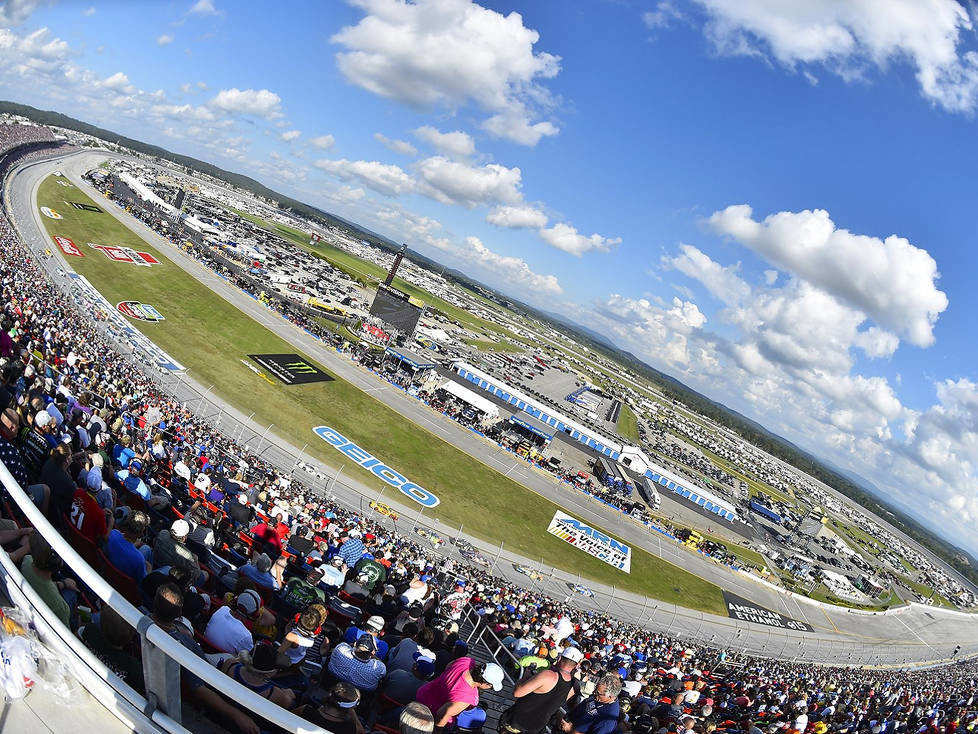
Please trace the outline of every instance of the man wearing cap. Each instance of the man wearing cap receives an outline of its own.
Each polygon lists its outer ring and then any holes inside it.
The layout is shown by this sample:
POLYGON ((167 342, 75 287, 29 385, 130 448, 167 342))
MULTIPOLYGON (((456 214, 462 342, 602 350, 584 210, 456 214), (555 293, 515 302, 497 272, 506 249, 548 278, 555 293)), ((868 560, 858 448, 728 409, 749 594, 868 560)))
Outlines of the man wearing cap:
POLYGON ((344 641, 351 644, 357 640, 363 634, 370 634, 376 639, 377 647, 376 656, 382 661, 387 659, 389 648, 388 643, 381 639, 385 625, 385 619, 378 615, 373 615, 368 617, 364 623, 362 629, 355 625, 351 625, 346 631, 344 635, 344 641))
POLYGON ((366 547, 360 538, 359 531, 350 531, 341 536, 342 543, 339 548, 338 553, 343 559, 346 565, 350 568, 355 567, 366 551, 366 547))
POLYGON ((154 568, 162 568, 176 565, 186 568, 197 575, 201 574, 197 556, 184 544, 190 531, 190 524, 185 519, 178 519, 171 524, 169 529, 161 529, 156 537, 153 548, 154 568))
POLYGON ((308 573, 305 578, 293 577, 286 583, 279 596, 282 601, 294 610, 301 610, 312 604, 325 604, 325 592, 318 586, 323 577, 323 571, 316 567, 308 573))
POLYGON ((520 682, 514 690, 515 704, 505 712, 500 723, 501 730, 518 733, 536 734, 544 729, 553 715, 575 695, 574 682, 574 674, 578 665, 584 658, 583 654, 577 647, 568 647, 561 654, 554 668, 542 671, 520 682))
POLYGON ((455 722, 456 717, 469 708, 478 706, 480 691, 492 688, 496 692, 501 691, 504 677, 502 668, 496 663, 479 663, 469 656, 459 658, 448 664, 442 674, 419 689, 416 697, 417 701, 427 706, 434 714, 436 731, 440 731, 450 724, 455 722))
POLYGON ((69 516, 69 520, 76 529, 83 535, 99 545, 104 543, 109 532, 114 524, 114 519, 110 510, 105 510, 99 505, 96 496, 101 489, 101 481, 97 487, 92 486, 95 482, 90 482, 84 489, 78 488, 74 495, 69 516))
POLYGON ((611 734, 617 730, 620 711, 618 696, 621 690, 622 681, 616 673, 608 673, 599 678, 593 695, 579 704, 566 716, 561 725, 562 731, 568 734, 611 734))
POLYGON ((235 498, 229 497, 224 508, 235 524, 235 528, 242 527, 247 528, 254 519, 255 515, 254 508, 249 504, 247 496, 243 493, 239 493, 235 498))
POLYGON ((329 659, 328 670, 339 679, 351 684, 360 690, 370 692, 375 691, 386 674, 386 667, 383 662, 376 658, 377 646, 377 639, 369 633, 362 633, 353 645, 347 642, 340 643, 333 650, 329 659))
POLYGON ((257 619, 262 608, 261 599, 257 592, 248 588, 238 596, 233 605, 228 605, 218 608, 210 618, 204 632, 207 642, 223 652, 235 654, 252 649, 254 642, 252 634, 245 624, 246 621, 253 621, 257 619))
POLYGON ((52 448, 58 443, 54 433, 55 423, 51 415, 45 410, 40 410, 34 415, 33 425, 23 437, 21 445, 21 452, 25 462, 32 476, 36 476, 40 471, 52 448))
POLYGON ((364 585, 368 592, 368 595, 372 594, 378 585, 382 587, 385 583, 387 578, 387 569, 371 557, 364 555, 354 566, 354 571, 357 576, 363 576, 367 579, 364 585))
POLYGON ((247 578, 252 581, 260 588, 268 590, 275 590, 279 587, 278 580, 272 575, 271 570, 273 563, 271 557, 265 553, 261 553, 250 562, 241 566, 238 570, 238 576, 247 578))

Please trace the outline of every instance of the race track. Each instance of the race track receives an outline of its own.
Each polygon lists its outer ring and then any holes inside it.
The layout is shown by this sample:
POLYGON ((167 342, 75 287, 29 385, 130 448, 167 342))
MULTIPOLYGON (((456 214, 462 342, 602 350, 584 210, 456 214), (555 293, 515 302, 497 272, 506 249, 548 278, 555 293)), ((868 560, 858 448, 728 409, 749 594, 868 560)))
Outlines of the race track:
MULTIPOLYGON (((648 600, 594 584, 595 599, 574 595, 577 603, 634 621, 643 620, 649 627, 689 638, 770 656, 837 664, 896 665, 946 660, 956 645, 961 645, 961 656, 978 653, 978 617, 916 604, 883 613, 863 613, 820 604, 770 588, 685 549, 553 480, 502 449, 437 413, 294 326, 214 274, 118 207, 111 205, 105 209, 194 278, 343 379, 359 387, 411 421, 592 524, 755 603, 812 626, 815 632, 793 631, 691 611, 670 603, 648 600)), ((160 378, 168 391, 220 422, 221 429, 255 449, 260 447, 262 457, 289 473, 298 463, 311 464, 320 475, 332 477, 338 468, 315 460, 273 434, 239 411, 208 394, 208 385, 196 385, 192 375, 160 378)), ((26 242, 40 255, 51 246, 34 203, 39 183, 57 169, 93 198, 101 195, 81 180, 81 174, 108 156, 104 153, 82 152, 63 158, 25 165, 10 177, 5 192, 7 208, 26 242)), ((513 561, 537 567, 540 560, 522 558, 461 533, 491 559, 499 555, 496 572, 526 586, 529 580, 512 570, 513 561)), ((328 487, 342 501, 354 507, 379 494, 346 477, 328 487)), ((566 597, 577 575, 556 570, 551 578, 540 584, 551 596, 566 597)), ((410 532, 419 508, 395 501, 386 495, 381 499, 401 512, 400 532, 410 532)), ((44 262, 54 280, 64 283, 63 271, 71 269, 54 247, 55 256, 44 262)), ((434 521, 433 526, 444 537, 454 537, 459 529, 443 527, 434 521)))

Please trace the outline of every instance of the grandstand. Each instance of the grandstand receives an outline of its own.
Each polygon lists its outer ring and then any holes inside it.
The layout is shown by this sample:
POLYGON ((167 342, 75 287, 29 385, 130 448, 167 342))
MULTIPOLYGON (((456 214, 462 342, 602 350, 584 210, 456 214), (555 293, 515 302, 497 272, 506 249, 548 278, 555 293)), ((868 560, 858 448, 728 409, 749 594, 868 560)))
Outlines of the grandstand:
MULTIPOLYGON (((57 286, 3 217, 0 221, 0 273, 3 332, 0 347, 4 430, 0 436, 0 479, 7 493, 0 509, 8 523, 0 532, 0 574, 15 603, 31 614, 44 640, 83 682, 142 731, 186 732, 216 725, 228 731, 398 731, 398 711, 407 704, 427 704, 449 724, 435 691, 463 678, 470 710, 460 711, 455 731, 500 731, 500 717, 511 721, 516 682, 550 666, 571 646, 560 667, 576 680, 566 715, 578 721, 596 704, 614 721, 627 710, 630 730, 641 734, 671 728, 688 717, 692 729, 753 733, 758 720, 770 731, 951 734, 973 722, 977 665, 971 660, 925 671, 812 667, 831 653, 815 645, 814 658, 798 662, 788 617, 731 597, 732 618, 724 640, 699 636, 703 614, 678 637, 670 634, 680 608, 670 608, 673 621, 654 632, 644 626, 646 606, 623 620, 586 601, 579 578, 562 596, 530 579, 515 585, 457 541, 441 553, 428 528, 423 537, 384 514, 345 504, 319 484, 271 463, 227 429, 172 395, 159 374, 121 352, 108 333, 57 286), (747 645, 763 640, 765 659, 746 654, 747 645), (100 613, 96 620, 77 614, 83 606, 100 613)), ((4 148, 34 155, 32 132, 4 148)), ((925 651, 931 661, 953 662, 958 650, 925 651)))

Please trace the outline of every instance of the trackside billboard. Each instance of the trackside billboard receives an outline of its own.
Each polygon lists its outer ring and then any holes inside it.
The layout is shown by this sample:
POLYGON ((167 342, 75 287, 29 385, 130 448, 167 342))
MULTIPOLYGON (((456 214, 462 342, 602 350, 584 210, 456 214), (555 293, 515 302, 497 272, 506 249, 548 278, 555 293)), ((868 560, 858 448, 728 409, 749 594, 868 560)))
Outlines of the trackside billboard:
POLYGON ((548 533, 552 534, 577 548, 626 573, 630 573, 631 548, 617 540, 571 516, 557 510, 547 529, 548 533))

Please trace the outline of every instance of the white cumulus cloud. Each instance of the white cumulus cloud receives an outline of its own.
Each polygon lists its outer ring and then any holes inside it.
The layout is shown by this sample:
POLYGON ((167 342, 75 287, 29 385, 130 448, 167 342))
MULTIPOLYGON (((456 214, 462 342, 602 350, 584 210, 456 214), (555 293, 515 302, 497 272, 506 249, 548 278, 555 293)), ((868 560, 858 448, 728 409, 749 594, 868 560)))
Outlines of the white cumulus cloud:
POLYGON ((519 168, 510 168, 497 164, 477 166, 439 156, 435 156, 422 160, 417 165, 418 177, 425 194, 445 204, 455 204, 470 208, 493 203, 516 204, 522 200, 521 185, 521 172, 519 168))
POLYGON ((799 212, 781 212, 769 216, 760 222, 753 219, 751 206, 737 205, 715 213, 708 219, 714 230, 743 244, 780 269, 788 271, 868 315, 879 326, 903 336, 914 345, 925 347, 934 342, 933 328, 938 316, 948 307, 947 295, 937 288, 938 272, 936 263, 930 253, 893 234, 884 240, 875 237, 855 234, 836 226, 825 210, 807 210, 799 212))
POLYGON ((538 229, 546 226, 548 219, 547 215, 535 207, 529 206, 497 206, 490 211, 485 218, 487 222, 496 226, 514 229, 526 228, 531 229, 538 229))
POLYGON ((231 88, 222 90, 212 99, 210 104, 222 110, 268 119, 276 119, 282 117, 281 108, 281 98, 276 94, 266 89, 259 90, 231 88))
POLYGON ((495 135, 523 144, 535 144, 541 136, 555 134, 558 128, 549 121, 533 120, 551 104, 550 95, 540 81, 555 77, 560 69, 560 59, 552 54, 533 51, 540 34, 524 26, 522 17, 514 11, 505 16, 469 0, 418 0, 409 4, 398 0, 350 0, 366 14, 357 25, 345 27, 330 39, 345 48, 336 56, 339 69, 349 81, 377 95, 419 108, 439 106, 453 110, 470 103, 491 115, 485 127, 495 135))
POLYGON ((344 159, 337 160, 323 159, 317 161, 312 165, 343 180, 355 180, 377 192, 388 196, 395 197, 414 192, 418 186, 412 176, 396 165, 383 163, 376 161, 351 161, 344 159))
POLYGON ((974 28, 967 4, 952 0, 809 0, 805 2, 773 2, 769 0, 695 0, 707 13, 706 33, 721 53, 766 56, 792 69, 800 65, 819 65, 846 78, 861 76, 866 68, 886 69, 891 64, 911 64, 923 96, 951 111, 974 111, 978 95, 978 55, 961 47, 963 38, 972 39, 974 28))
POLYGON ((590 251, 606 252, 610 251, 612 247, 621 243, 621 238, 608 238, 596 233, 588 236, 579 233, 576 228, 565 223, 559 223, 550 228, 542 228, 537 232, 543 241, 554 247, 579 257, 590 251))
POLYGON ((326 135, 318 136, 309 140, 309 143, 315 147, 325 150, 331 149, 335 144, 335 139, 333 135, 329 134, 326 135))
POLYGON ((556 276, 538 274, 521 258, 501 255, 491 250, 477 237, 471 236, 466 239, 467 248, 461 253, 466 261, 504 277, 511 290, 526 297, 525 290, 534 295, 543 294, 551 296, 562 294, 562 289, 556 276))
POLYGON ((378 131, 374 136, 375 139, 390 150, 402 155, 413 156, 417 155, 417 149, 409 142, 401 140, 389 138, 378 131))
POLYGON ((298 130, 294 130, 285 131, 279 135, 280 139, 285 142, 290 142, 295 140, 300 137, 302 133, 298 130))
POLYGON ((174 36, 170 34, 163 34, 158 36, 156 40, 157 45, 161 46, 165 46, 171 44, 174 40, 174 36))
POLYGON ((471 136, 462 131, 442 132, 431 126, 426 125, 415 129, 412 133, 415 137, 426 142, 439 152, 454 157, 466 157, 475 154, 475 143, 471 136))

